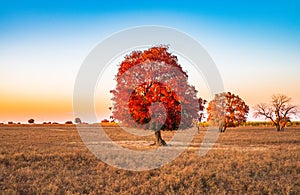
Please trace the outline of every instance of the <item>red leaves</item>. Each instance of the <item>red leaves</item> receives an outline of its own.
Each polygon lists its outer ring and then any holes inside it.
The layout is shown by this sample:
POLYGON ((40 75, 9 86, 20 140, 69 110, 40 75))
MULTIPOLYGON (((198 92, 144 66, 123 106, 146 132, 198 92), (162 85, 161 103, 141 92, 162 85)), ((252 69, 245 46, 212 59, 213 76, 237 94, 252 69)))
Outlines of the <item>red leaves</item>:
POLYGON ((113 114, 116 119, 123 122, 125 124, 134 125, 134 123, 143 124, 147 124, 151 119, 150 106, 157 102, 162 104, 164 108, 153 113, 156 116, 155 123, 163 124, 162 129, 177 129, 181 123, 182 127, 189 127, 192 123, 192 119, 197 118, 198 106, 198 101, 196 95, 197 92, 193 86, 188 85, 187 80, 187 75, 182 69, 177 61, 177 57, 169 53, 167 47, 163 46, 157 46, 144 51, 134 51, 121 62, 118 73, 116 77, 117 84, 116 89, 111 91, 114 97, 112 99, 114 102, 113 114), (186 110, 184 116, 182 116, 182 106, 184 106, 186 110), (161 116, 166 116, 165 118, 161 116))
POLYGON ((138 65, 146 61, 164 62, 166 65, 170 65, 179 68, 184 75, 187 76, 187 74, 183 71, 182 70, 181 66, 179 65, 177 61, 177 57, 167 52, 168 47, 164 46, 161 46, 157 47, 153 47, 149 49, 142 52, 140 51, 134 51, 129 55, 126 56, 124 61, 121 62, 119 70, 117 75, 117 79, 119 77, 129 69, 136 65, 138 65))
POLYGON ((225 126, 234 126, 246 121, 249 110, 249 108, 245 103, 240 97, 229 92, 225 93, 224 91, 224 93, 216 94, 214 100, 210 101, 208 107, 207 106, 207 111, 209 115, 208 117, 208 121, 210 121, 214 124, 225 123, 225 126))
MULTIPOLYGON (((177 123, 173 120, 178 120, 179 116, 176 116, 181 114, 181 106, 178 102, 178 98, 175 93, 171 92, 167 87, 160 83, 155 82, 146 87, 144 86, 143 90, 148 92, 144 95, 137 90, 133 91, 130 97, 128 104, 131 116, 135 119, 135 121, 141 124, 147 123, 151 119, 149 115, 149 108, 152 104, 157 102, 161 102, 165 108, 168 119, 172 119, 165 122, 165 128, 172 128, 173 123, 177 123), (146 120, 141 121, 137 119, 141 118, 146 120), (169 118, 172 116, 173 119, 169 118)), ((140 85, 136 88, 140 89, 140 85)))

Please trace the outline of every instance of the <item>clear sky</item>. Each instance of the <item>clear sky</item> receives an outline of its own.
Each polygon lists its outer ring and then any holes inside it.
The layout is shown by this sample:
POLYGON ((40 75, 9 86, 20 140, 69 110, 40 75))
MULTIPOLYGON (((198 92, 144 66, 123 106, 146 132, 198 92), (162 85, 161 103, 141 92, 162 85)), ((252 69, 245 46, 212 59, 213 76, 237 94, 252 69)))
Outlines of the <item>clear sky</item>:
MULTIPOLYGON (((128 28, 143 25, 161 25, 175 28, 188 34, 200 42, 214 60, 222 76, 226 90, 240 95, 250 107, 257 103, 268 101, 273 93, 283 93, 293 98, 294 103, 300 104, 300 11, 300 1, 212 1, 207 0, 203 1, 113 1, 15 1, 1 0, 0 6, 0 122, 14 121, 26 122, 30 117, 40 121, 55 121, 62 122, 73 119, 72 112, 72 99, 74 83, 78 71, 84 59, 95 46, 113 33, 128 28)), ((99 120, 108 116, 109 91, 106 95, 100 95, 96 104, 99 120)), ((200 91, 199 96, 206 94, 200 91)), ((106 78, 113 80, 113 76, 106 78)))

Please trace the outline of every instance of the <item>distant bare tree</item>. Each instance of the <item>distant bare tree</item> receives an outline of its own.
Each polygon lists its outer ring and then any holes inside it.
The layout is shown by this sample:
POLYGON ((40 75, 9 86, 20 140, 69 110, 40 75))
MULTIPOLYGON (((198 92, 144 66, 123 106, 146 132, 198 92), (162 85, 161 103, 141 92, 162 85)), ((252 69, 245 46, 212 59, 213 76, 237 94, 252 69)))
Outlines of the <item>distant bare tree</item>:
POLYGON ((202 121, 205 117, 204 115, 205 105, 207 102, 207 100, 200 98, 198 100, 199 107, 199 111, 198 113, 199 115, 198 122, 196 122, 197 130, 198 128, 198 133, 200 133, 200 126, 201 124, 203 128, 204 126, 202 122, 202 121))
POLYGON ((115 122, 114 115, 113 117, 112 111, 113 107, 109 107, 109 109, 112 115, 109 116, 111 117, 109 117, 111 121, 111 122, 115 122))
POLYGON ((81 124, 82 123, 81 119, 77 117, 76 119, 75 117, 75 123, 77 124, 81 124))
POLYGON ((268 120, 271 120, 272 122, 276 127, 277 131, 283 131, 285 126, 287 122, 290 122, 290 117, 294 115, 295 116, 297 115, 298 111, 298 107, 295 105, 291 104, 291 98, 286 96, 287 95, 280 94, 276 94, 271 97, 271 99, 270 103, 262 103, 255 105, 254 109, 254 113, 253 116, 257 118, 263 117, 268 120))

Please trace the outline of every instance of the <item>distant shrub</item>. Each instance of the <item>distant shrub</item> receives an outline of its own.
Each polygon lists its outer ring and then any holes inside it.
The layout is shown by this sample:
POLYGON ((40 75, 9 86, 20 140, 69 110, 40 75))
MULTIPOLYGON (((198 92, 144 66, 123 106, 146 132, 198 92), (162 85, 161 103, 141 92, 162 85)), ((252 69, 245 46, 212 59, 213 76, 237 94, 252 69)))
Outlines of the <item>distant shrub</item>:
POLYGON ((29 119, 28 122, 29 124, 33 124, 35 120, 33 119, 29 119))
POLYGON ((271 122, 263 121, 249 121, 245 123, 244 122, 244 126, 272 126, 272 123, 271 122))
POLYGON ((7 123, 9 124, 13 124, 15 123, 11 121, 9 122, 7 123))
POLYGON ((294 121, 293 120, 292 125, 296 126, 300 125, 300 121, 294 121))
POLYGON ((109 123, 109 120, 105 119, 104 119, 100 122, 103 123, 109 123))
POLYGON ((66 121, 65 124, 73 124, 73 122, 71 121, 66 121))

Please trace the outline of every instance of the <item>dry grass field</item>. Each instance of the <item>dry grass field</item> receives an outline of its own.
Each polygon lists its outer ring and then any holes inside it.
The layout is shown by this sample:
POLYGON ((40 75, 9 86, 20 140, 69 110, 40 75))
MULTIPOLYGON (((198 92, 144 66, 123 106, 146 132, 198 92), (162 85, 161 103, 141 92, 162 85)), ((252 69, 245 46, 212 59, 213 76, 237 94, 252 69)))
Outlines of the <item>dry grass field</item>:
MULTIPOLYGON (((158 169, 147 171, 125 171, 110 166, 98 160, 83 144, 74 125, 1 125, 0 130, 0 194, 208 194, 300 194, 300 127, 289 127, 283 132, 278 132, 272 127, 243 127, 228 129, 226 133, 220 135, 217 142, 212 149, 203 157, 199 156, 198 149, 205 132, 197 134, 191 147, 183 153, 175 160, 158 169)), ((104 128, 113 140, 123 143, 131 143, 123 147, 139 149, 152 149, 146 144, 142 148, 140 143, 152 143, 153 136, 141 137, 131 136, 118 127, 109 126, 104 128), (134 140, 139 141, 134 144, 134 140)), ((169 140, 174 132, 162 132, 163 139, 169 140)))

